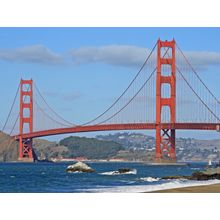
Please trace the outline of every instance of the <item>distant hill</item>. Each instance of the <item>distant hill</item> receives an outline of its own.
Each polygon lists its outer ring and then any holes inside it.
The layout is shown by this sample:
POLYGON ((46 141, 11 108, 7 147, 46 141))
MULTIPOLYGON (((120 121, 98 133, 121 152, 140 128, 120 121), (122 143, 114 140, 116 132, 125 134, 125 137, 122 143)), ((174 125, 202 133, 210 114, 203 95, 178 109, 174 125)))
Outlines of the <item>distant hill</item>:
POLYGON ((60 141, 60 145, 66 146, 68 148, 69 152, 64 153, 63 157, 69 157, 73 158, 78 157, 85 157, 89 159, 104 159, 112 157, 116 155, 119 151, 124 149, 121 144, 111 141, 105 141, 99 140, 95 138, 78 137, 70 136, 60 141))
MULTIPOLYGON (((64 146, 60 146, 55 142, 51 142, 46 140, 40 139, 34 139, 33 144, 34 151, 38 158, 39 159, 46 159, 54 157, 62 157, 62 154, 69 150, 68 149, 68 148, 64 146)), ((12 138, 8 135, 2 132, 0 132, 0 162, 7 162, 18 161, 18 155, 19 143, 12 138)))
MULTIPOLYGON (((104 159, 114 157, 119 151, 124 149, 121 144, 111 141, 103 141, 95 139, 96 138, 76 137, 70 136, 70 137, 62 139, 59 143, 55 142, 48 141, 43 139, 34 139, 33 144, 33 148, 36 155, 39 160, 49 159, 56 158, 65 158, 86 157, 89 159, 104 159)), ((8 135, 4 133, 0 132, 0 162, 14 161, 18 161, 18 153, 19 143, 12 138, 8 135)))
MULTIPOLYGON (((176 138, 176 152, 178 161, 206 161, 210 159, 217 161, 220 161, 220 139, 212 140, 201 140, 193 138, 183 138, 179 137, 181 138, 176 138)), ((126 149, 135 153, 132 155, 138 155, 138 158, 141 158, 141 153, 143 156, 143 152, 147 156, 148 160, 153 160, 154 156, 155 148, 155 137, 149 136, 142 133, 127 132, 119 133, 120 132, 112 134, 106 135, 97 135, 96 138, 100 140, 106 141, 113 141, 119 143, 126 149)), ((132 157, 131 153, 129 157, 132 157)))
POLYGON ((8 135, 2 132, 0 132, 0 160, 1 162, 10 161, 17 161, 18 157, 18 142, 17 142, 12 138, 8 135))
POLYGON ((147 146, 154 147, 155 145, 155 138, 151 136, 146 135, 141 133, 136 133, 132 132, 132 133, 127 132, 123 132, 123 133, 118 132, 118 133, 111 134, 105 135, 98 135, 95 137, 99 140, 108 141, 113 141, 119 143, 126 149, 133 149, 137 148, 142 149, 146 149, 147 146))
MULTIPOLYGON (((119 133, 105 135, 99 135, 95 138, 91 138, 71 136, 63 139, 58 143, 49 141, 42 139, 34 139, 33 144, 33 149, 39 160, 49 159, 60 159, 81 157, 85 157, 89 159, 120 159, 134 161, 153 161, 155 154, 155 138, 141 133, 127 132, 119 133)), ((192 138, 176 138, 176 152, 178 161, 207 161, 211 159, 216 161, 220 161, 220 140, 200 140, 192 138)), ((17 161, 18 157, 18 142, 16 141, 8 135, 0 132, 0 161, 17 161)))

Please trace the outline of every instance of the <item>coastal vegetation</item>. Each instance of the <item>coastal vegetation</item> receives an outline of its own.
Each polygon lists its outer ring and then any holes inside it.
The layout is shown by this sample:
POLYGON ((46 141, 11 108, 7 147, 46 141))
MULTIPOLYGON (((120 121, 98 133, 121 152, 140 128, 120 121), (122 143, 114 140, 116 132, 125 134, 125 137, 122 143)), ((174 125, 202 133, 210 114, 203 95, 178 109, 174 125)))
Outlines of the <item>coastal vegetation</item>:
POLYGON ((59 144, 67 147, 69 151, 64 153, 63 156, 72 158, 79 157, 85 157, 89 159, 103 159, 110 158, 116 155, 119 151, 124 149, 121 145, 121 144, 111 141, 104 141, 93 138, 79 137, 75 137, 72 136, 65 138, 59 142, 59 144))

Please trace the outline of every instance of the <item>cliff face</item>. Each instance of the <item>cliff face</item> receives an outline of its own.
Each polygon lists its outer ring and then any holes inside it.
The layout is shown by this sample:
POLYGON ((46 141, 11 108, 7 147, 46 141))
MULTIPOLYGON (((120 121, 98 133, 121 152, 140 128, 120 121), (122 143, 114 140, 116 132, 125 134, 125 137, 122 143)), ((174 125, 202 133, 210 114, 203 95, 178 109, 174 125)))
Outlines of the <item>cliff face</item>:
MULTIPOLYGON (((54 157, 61 157, 62 154, 68 151, 67 147, 63 146, 59 146, 56 142, 51 142, 46 140, 38 139, 34 139, 33 143, 33 147, 38 159, 42 159, 54 157)), ((0 162, 7 162, 18 161, 18 155, 19 143, 12 138, 8 135, 2 132, 0 132, 0 162)))
POLYGON ((17 161, 18 159, 18 148, 19 146, 17 141, 16 141, 8 135, 4 133, 0 132, 0 162, 13 161, 17 161))
POLYGON ((33 148, 36 154, 37 158, 41 160, 43 159, 60 158, 64 156, 62 155, 68 152, 68 148, 64 146, 60 145, 55 142, 48 141, 43 139, 34 139, 33 144, 33 148))

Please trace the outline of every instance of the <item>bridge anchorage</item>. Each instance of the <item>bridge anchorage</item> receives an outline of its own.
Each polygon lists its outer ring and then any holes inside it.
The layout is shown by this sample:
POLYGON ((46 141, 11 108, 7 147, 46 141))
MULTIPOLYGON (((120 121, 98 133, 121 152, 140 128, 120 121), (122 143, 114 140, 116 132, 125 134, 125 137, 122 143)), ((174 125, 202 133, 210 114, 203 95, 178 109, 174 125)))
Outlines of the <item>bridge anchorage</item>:
POLYGON ((90 121, 80 125, 77 125, 64 119, 50 107, 32 80, 21 80, 14 100, 16 101, 20 90, 20 97, 19 101, 20 111, 11 127, 9 118, 14 115, 12 109, 19 110, 14 101, 3 129, 6 128, 12 128, 8 133, 16 139, 19 143, 19 161, 34 161, 33 139, 47 136, 72 133, 102 131, 125 130, 156 130, 155 157, 155 162, 159 163, 166 162, 176 162, 176 130, 220 130, 220 103, 218 100, 201 79, 175 41, 162 41, 159 39, 147 57, 144 63, 129 85, 114 103, 102 113, 90 121))

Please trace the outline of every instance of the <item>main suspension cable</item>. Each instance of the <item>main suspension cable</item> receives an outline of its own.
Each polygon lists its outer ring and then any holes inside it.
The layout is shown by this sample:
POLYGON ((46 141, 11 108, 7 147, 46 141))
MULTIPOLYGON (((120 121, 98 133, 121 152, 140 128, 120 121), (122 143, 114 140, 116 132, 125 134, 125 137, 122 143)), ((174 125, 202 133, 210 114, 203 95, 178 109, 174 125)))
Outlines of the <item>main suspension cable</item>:
MULTIPOLYGON (((154 70, 153 70, 148 78, 141 87, 129 101, 117 112, 105 120, 97 124, 97 125, 102 124, 111 119, 121 112, 124 108, 128 106, 140 92, 151 78, 152 78, 153 74, 156 72, 157 68, 156 66, 154 70)), ((163 56, 163 59, 167 53, 169 49, 169 47, 165 52, 163 56)))
POLYGON ((9 112, 7 116, 6 120, 2 129, 2 133, 3 132, 7 124, 9 119, 14 106, 17 98, 20 86, 20 82, 19 84, 16 92, 16 95, 15 96, 12 104, 9 112))
POLYGON ((113 118, 117 115, 131 103, 140 92, 144 87, 147 83, 152 77, 156 71, 157 69, 156 67, 152 72, 149 77, 141 87, 131 99, 118 111, 114 114, 105 120, 95 125, 97 125, 102 124, 109 120, 113 118))
POLYGON ((219 121, 220 121, 220 119, 209 107, 202 99, 196 92, 189 83, 183 75, 179 68, 176 66, 177 71, 179 72, 181 76, 190 88, 200 101, 200 103, 201 101, 204 106, 205 104, 205 106, 215 118, 219 121))
POLYGON ((34 103, 35 105, 36 103, 36 105, 44 115, 54 122, 66 127, 68 127, 68 125, 62 123, 54 119, 42 109, 38 103, 34 100, 33 99, 34 103))
POLYGON ((115 101, 115 102, 101 114, 99 115, 95 118, 81 125, 82 126, 90 124, 95 121, 101 117, 106 113, 113 107, 114 107, 125 93, 126 93, 133 83, 137 78, 140 74, 146 64, 150 58, 157 45, 157 42, 154 46, 146 59, 140 69, 135 76, 128 86, 124 91, 115 101))
POLYGON ((199 80, 207 90, 210 94, 215 100, 215 102, 216 100, 219 105, 220 103, 220 102, 217 98, 206 85, 203 81, 199 75, 193 67, 192 65, 187 58, 183 52, 180 48, 176 42, 176 45, 179 50, 183 56, 185 60, 192 70, 199 80))
MULTIPOLYGON (((19 118, 19 112, 17 116, 17 117, 13 126, 11 130, 10 135, 11 136, 14 129, 16 125, 19 118)), ((30 85, 27 87, 26 86, 27 89, 27 93, 30 89, 30 85)), ((24 103, 26 100, 27 96, 24 97, 24 103)), ((19 84, 20 86, 20 83, 19 84)))
MULTIPOLYGON (((184 76, 176 64, 175 65, 177 70, 180 74, 183 79, 187 84, 192 91, 200 101, 210 112, 219 122, 220 120, 220 119, 209 107, 196 92, 184 76)), ((169 54, 168 52, 168 56, 169 58, 169 54)), ((203 81, 201 80, 200 80, 201 82, 203 81)), ((181 51, 180 48, 179 50, 181 51)), ((205 85, 204 83, 203 85, 205 85)), ((197 73, 196 74, 197 76, 197 73)))
POLYGON ((34 85, 38 93, 44 102, 51 111, 60 119, 68 124, 72 126, 76 126, 76 124, 74 124, 66 120, 62 117, 49 106, 51 105, 48 104, 38 88, 34 82, 34 85))

